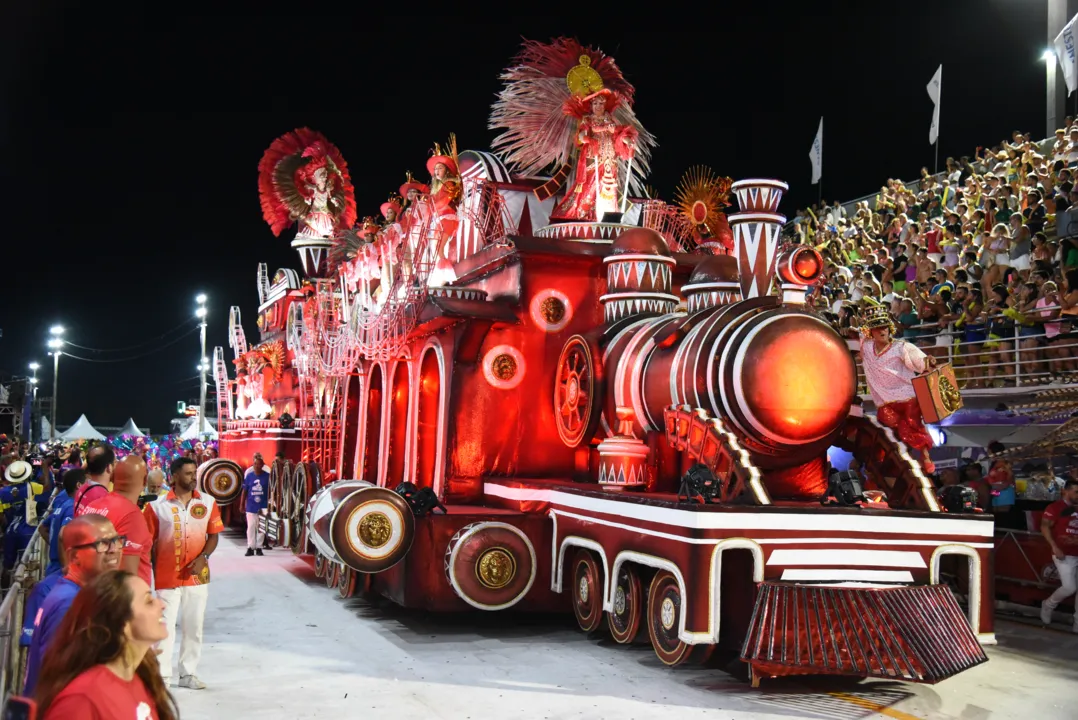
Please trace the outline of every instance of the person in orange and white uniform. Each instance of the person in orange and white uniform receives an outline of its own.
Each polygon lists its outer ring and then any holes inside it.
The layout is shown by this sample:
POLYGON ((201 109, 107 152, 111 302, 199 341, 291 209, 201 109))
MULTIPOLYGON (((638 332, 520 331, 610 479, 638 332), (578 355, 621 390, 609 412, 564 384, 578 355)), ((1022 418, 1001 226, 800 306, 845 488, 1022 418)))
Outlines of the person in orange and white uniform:
POLYGON ((218 506, 212 497, 200 494, 196 488, 196 462, 187 456, 173 461, 170 467, 173 488, 163 497, 146 504, 144 513, 153 538, 154 570, 155 587, 159 598, 165 603, 165 622, 168 628, 168 638, 162 642, 159 660, 162 675, 167 683, 171 681, 177 618, 181 621, 182 631, 179 667, 179 686, 191 689, 203 689, 207 686, 194 675, 201 655, 204 617, 208 597, 209 569, 208 561, 218 544, 219 534, 224 528, 218 506))

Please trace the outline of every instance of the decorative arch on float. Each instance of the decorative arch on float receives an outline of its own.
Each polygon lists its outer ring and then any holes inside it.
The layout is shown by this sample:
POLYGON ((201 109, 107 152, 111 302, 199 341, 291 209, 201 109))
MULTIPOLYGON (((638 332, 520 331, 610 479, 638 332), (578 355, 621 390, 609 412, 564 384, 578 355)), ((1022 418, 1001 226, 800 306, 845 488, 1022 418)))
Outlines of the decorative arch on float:
POLYGON ((345 406, 341 431, 342 448, 338 460, 337 477, 343 479, 354 479, 362 476, 362 459, 363 431, 367 378, 361 364, 346 378, 344 397, 345 406))
POLYGON ((447 403, 448 383, 446 373, 445 352, 440 342, 435 338, 430 338, 419 352, 414 385, 414 433, 413 444, 414 450, 413 481, 420 487, 431 487, 439 497, 443 497, 445 466, 446 430, 445 415, 447 403))
POLYGON ((413 394, 411 364, 411 357, 406 353, 401 357, 388 363, 387 380, 382 423, 385 429, 381 452, 384 462, 379 484, 386 487, 394 488, 402 482, 408 480, 412 465, 409 461, 410 447, 410 407, 413 394))
POLYGON ((383 444, 382 433, 384 409, 383 400, 386 394, 386 375, 384 363, 371 362, 366 375, 366 392, 362 395, 360 407, 362 416, 360 422, 361 443, 357 450, 360 460, 357 464, 360 478, 376 485, 381 474, 381 448, 383 444))

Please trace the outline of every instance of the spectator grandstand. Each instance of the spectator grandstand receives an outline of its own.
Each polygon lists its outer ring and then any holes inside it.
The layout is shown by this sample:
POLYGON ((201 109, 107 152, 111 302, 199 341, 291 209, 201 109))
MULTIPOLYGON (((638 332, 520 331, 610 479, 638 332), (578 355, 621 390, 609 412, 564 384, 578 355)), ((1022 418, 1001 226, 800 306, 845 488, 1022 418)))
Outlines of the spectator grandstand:
POLYGON ((1078 171, 1078 124, 1071 116, 1052 138, 1033 143, 1028 133, 1015 132, 1010 139, 990 148, 977 148, 972 157, 947 158, 944 171, 933 176, 923 167, 920 178, 912 182, 889 179, 876 194, 843 204, 822 202, 798 211, 786 228, 794 241, 815 246, 825 258, 827 271, 811 295, 811 300, 842 333, 856 334, 865 305, 878 302, 889 306, 900 333, 940 360, 953 362, 964 389, 975 395, 999 392, 1001 388, 1071 384, 1078 380, 1078 220, 1071 220, 1067 209, 1078 205, 1075 175, 1078 171))

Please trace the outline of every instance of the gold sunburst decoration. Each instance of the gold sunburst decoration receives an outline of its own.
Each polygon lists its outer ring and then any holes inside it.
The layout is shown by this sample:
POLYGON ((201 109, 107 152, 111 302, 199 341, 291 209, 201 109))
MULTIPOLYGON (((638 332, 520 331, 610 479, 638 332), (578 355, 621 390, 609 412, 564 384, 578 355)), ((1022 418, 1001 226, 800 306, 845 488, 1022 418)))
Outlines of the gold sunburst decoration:
POLYGON ((732 182, 731 178, 719 176, 710 167, 700 165, 691 167, 682 178, 675 192, 675 199, 683 214, 693 227, 702 230, 706 228, 709 234, 713 234, 724 216, 723 209, 729 205, 728 198, 732 182))

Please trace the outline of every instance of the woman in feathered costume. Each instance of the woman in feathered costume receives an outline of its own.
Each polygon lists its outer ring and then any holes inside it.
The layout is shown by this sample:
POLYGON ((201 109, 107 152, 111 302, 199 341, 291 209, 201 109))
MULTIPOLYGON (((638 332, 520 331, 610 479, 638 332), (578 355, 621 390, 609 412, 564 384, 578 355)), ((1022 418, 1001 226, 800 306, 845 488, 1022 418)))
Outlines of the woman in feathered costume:
POLYGON ((578 153, 574 178, 564 198, 551 215, 552 220, 601 220, 606 212, 618 212, 619 175, 618 161, 632 159, 639 132, 630 126, 617 124, 611 113, 620 105, 620 99, 615 92, 605 88, 583 98, 572 97, 566 102, 565 113, 579 120, 579 129, 577 137, 578 153))
POLYGON ((542 200, 558 192, 571 176, 566 195, 552 215, 552 219, 601 220, 604 212, 618 211, 617 194, 642 191, 642 181, 648 173, 651 149, 656 145, 654 137, 645 131, 632 110, 634 89, 623 76, 613 59, 572 39, 560 38, 545 44, 527 40, 514 65, 501 75, 506 84, 492 110, 490 128, 504 130, 493 142, 493 148, 522 175, 538 175, 551 167, 554 177, 534 192, 542 200))

